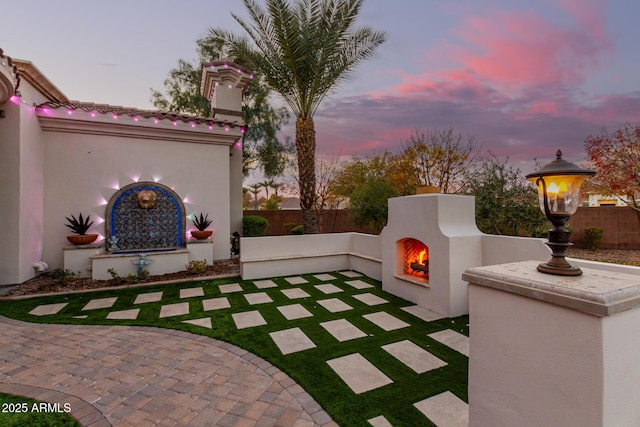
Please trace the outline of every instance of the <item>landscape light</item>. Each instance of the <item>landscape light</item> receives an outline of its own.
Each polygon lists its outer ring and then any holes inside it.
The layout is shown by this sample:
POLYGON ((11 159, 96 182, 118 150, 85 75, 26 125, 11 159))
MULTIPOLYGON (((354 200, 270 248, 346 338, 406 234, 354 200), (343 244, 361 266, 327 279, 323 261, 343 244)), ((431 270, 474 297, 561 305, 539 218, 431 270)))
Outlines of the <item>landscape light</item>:
POLYGON ((578 166, 563 159, 561 149, 556 152, 556 159, 535 172, 527 175, 526 178, 537 186, 540 207, 553 226, 549 231, 547 245, 552 251, 552 258, 548 262, 539 264, 537 270, 543 273, 566 276, 578 276, 583 273, 579 268, 571 266, 565 259, 567 249, 572 245, 569 241, 570 233, 564 225, 577 210, 580 194, 580 187, 586 179, 596 175, 594 171, 583 169, 578 166))

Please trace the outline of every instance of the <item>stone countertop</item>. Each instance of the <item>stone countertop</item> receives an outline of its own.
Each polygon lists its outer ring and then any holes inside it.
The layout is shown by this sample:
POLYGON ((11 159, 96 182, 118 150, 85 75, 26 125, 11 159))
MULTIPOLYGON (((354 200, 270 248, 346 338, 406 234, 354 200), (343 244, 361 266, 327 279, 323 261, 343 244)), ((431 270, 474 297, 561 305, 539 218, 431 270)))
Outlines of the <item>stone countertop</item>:
POLYGON ((584 275, 575 277, 557 276, 538 272, 536 268, 540 261, 527 261, 521 262, 471 268, 465 271, 462 276, 463 280, 473 284, 493 288, 599 316, 608 316, 638 307, 640 303, 640 276, 587 268, 582 268, 584 275))

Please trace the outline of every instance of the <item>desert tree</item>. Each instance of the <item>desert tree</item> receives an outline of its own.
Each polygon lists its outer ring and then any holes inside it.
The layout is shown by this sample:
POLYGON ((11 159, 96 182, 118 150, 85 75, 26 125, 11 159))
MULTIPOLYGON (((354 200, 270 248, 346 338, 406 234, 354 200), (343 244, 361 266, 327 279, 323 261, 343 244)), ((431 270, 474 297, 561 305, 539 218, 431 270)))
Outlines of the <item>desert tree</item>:
POLYGON ((612 132, 603 127, 599 134, 588 136, 584 144, 587 158, 590 165, 598 174, 587 182, 587 186, 607 195, 613 195, 634 209, 640 218, 640 123, 626 123, 612 132))
MULTIPOLYGON (((289 120, 289 114, 285 107, 276 107, 271 98, 271 90, 258 72, 245 93, 242 106, 245 121, 248 126, 243 138, 243 171, 246 176, 250 170, 259 169, 265 177, 274 177, 282 174, 289 147, 280 141, 277 135, 281 128, 289 120)), ((196 40, 198 61, 194 63, 179 58, 177 68, 172 68, 164 82, 164 92, 152 89, 151 101, 155 107, 167 111, 178 112, 207 117, 211 114, 210 100, 200 94, 200 88, 202 73, 201 63, 229 58, 231 55, 229 47, 222 39, 210 35, 196 40)), ((252 68, 246 59, 237 56, 230 58, 237 64, 252 68)))

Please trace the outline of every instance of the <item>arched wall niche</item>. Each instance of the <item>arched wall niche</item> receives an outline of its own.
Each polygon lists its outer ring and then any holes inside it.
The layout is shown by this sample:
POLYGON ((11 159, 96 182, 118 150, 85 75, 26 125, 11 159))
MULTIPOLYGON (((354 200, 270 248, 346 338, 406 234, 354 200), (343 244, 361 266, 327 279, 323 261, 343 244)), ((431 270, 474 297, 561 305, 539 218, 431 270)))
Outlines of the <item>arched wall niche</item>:
POLYGON ((170 187, 154 182, 137 182, 126 186, 117 191, 111 198, 106 208, 106 245, 109 252, 116 253, 161 251, 174 250, 186 247, 185 230, 186 218, 184 205, 180 197, 170 187))

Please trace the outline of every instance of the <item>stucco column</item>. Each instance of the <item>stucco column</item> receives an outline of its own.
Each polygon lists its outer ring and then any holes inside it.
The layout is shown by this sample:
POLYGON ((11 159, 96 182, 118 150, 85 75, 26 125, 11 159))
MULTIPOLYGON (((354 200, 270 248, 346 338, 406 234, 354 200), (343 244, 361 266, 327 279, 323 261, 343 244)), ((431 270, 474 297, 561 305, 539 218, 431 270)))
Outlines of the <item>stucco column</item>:
POLYGON ((637 403, 640 387, 640 276, 585 268, 581 277, 560 277, 541 273, 536 270, 537 260, 467 269, 462 278, 469 282, 470 323, 471 327, 470 343, 469 391, 470 426, 508 425, 513 426, 640 426, 640 407, 637 403))

